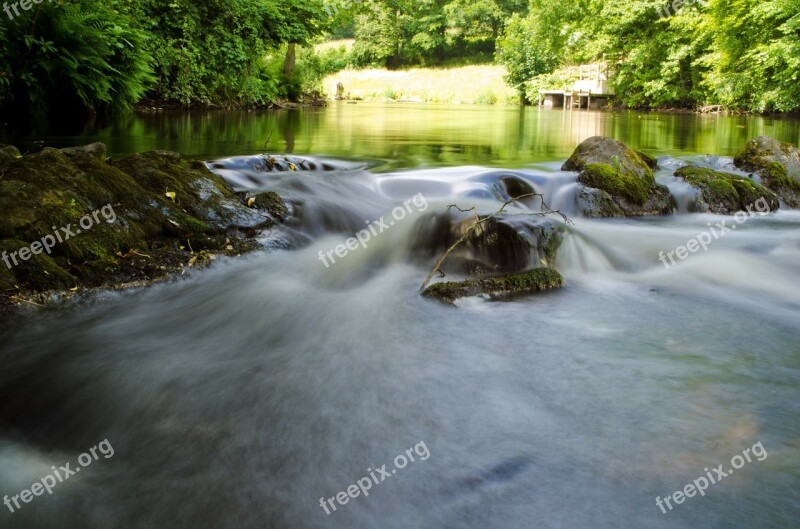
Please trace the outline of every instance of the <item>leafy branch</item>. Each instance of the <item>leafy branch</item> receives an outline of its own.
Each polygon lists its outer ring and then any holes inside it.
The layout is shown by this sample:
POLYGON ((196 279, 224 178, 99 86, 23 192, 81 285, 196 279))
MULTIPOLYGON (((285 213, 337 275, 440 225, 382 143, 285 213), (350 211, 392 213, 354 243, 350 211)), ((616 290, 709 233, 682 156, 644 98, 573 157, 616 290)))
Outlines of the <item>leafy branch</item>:
POLYGON ((522 213, 525 215, 545 216, 553 214, 559 215, 566 224, 570 225, 574 223, 560 210, 553 210, 545 203, 543 194, 533 192, 518 196, 507 201, 494 213, 481 219, 477 211, 477 205, 467 209, 463 209, 454 204, 449 205, 447 209, 448 213, 451 209, 456 209, 460 212, 465 213, 473 212, 475 216, 475 221, 462 235, 455 243, 448 248, 425 279, 420 289, 421 292, 427 287, 433 277, 438 272, 443 278, 445 275, 441 268, 448 256, 463 243, 468 239, 468 237, 486 222, 491 219, 505 212, 506 207, 518 200, 530 197, 539 197, 541 201, 541 212, 522 213))

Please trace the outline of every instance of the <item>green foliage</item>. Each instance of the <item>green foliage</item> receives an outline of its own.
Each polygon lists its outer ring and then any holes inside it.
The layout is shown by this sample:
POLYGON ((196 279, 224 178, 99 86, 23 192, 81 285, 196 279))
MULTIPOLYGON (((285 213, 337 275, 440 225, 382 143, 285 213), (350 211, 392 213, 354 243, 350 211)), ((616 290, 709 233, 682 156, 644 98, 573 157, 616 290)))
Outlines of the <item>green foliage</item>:
MULTIPOLYGON (((279 85, 287 80, 281 78, 280 72, 264 63, 264 57, 283 43, 304 43, 321 31, 320 22, 325 15, 320 1, 283 0, 279 1, 261 0, 250 1, 232 0, 215 0, 207 2, 196 2, 192 0, 173 0, 168 4, 160 0, 141 0, 140 7, 141 17, 147 30, 155 36, 153 52, 156 64, 157 81, 154 91, 158 98, 189 104, 242 106, 263 104, 275 99, 281 92, 279 85)), ((294 85, 282 91, 298 92, 294 85)))
POLYGON ((800 111, 800 0, 713 0, 694 2, 664 16, 665 0, 600 0, 592 2, 574 1, 530 0, 530 16, 512 18, 498 42, 498 58, 509 69, 509 84, 526 89, 529 98, 534 99, 540 88, 559 89, 564 80, 556 72, 559 67, 602 59, 603 54, 613 57, 614 74, 612 79, 619 102, 628 107, 691 107, 704 104, 721 104, 731 109, 761 112, 800 111))
POLYGON ((123 2, 114 0, 103 2, 96 0, 88 0, 78 3, 55 4, 43 3, 10 21, 0 16, 0 39, 4 44, 0 51, 0 84, 4 89, 0 94, 0 107, 8 110, 12 108, 18 113, 41 112, 49 108, 76 109, 129 109, 141 98, 152 80, 151 60, 147 48, 149 41, 147 34, 133 25, 123 2))

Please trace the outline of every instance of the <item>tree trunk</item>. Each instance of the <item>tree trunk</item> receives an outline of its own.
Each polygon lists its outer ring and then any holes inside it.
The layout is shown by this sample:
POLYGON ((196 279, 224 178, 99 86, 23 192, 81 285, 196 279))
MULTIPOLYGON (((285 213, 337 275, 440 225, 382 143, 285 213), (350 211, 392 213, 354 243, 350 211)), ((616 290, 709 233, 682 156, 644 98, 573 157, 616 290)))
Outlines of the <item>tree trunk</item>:
POLYGON ((283 67, 283 71, 286 76, 289 77, 294 73, 296 62, 296 43, 289 43, 283 67))

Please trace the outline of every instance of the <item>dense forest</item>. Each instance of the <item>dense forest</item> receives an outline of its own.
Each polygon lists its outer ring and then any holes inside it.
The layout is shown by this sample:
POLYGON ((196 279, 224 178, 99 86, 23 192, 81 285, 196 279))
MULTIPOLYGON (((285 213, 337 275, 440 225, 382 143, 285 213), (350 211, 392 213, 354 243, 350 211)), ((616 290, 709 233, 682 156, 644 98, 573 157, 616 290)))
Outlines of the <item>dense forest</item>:
POLYGON ((716 103, 734 110, 761 112, 790 112, 800 110, 800 0, 677 0, 668 4, 662 0, 275 0, 170 0, 89 0, 35 3, 25 0, 0 15, 0 110, 23 114, 81 109, 92 111, 129 109, 144 101, 201 106, 259 106, 281 99, 295 100, 318 87, 322 75, 345 68, 376 67, 394 69, 418 65, 440 67, 498 61, 508 69, 507 81, 526 99, 541 86, 558 82, 568 65, 606 59, 615 73, 613 80, 619 105, 638 108, 691 107, 716 103), (313 44, 336 38, 355 38, 352 49, 334 48, 315 53, 313 44))

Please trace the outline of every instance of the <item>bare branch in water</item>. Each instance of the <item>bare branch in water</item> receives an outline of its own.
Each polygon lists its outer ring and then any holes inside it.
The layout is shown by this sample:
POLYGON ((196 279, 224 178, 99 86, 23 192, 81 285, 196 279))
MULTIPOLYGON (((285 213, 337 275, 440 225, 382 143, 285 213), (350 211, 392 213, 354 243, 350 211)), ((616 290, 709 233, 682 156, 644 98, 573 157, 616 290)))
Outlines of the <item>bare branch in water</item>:
POLYGON ((452 204, 447 207, 448 212, 453 208, 463 213, 473 212, 475 215, 475 221, 453 245, 448 248, 425 279, 420 289, 421 292, 427 287, 434 275, 438 272, 442 278, 446 276, 441 269, 444 262, 451 253, 459 246, 466 241, 469 236, 479 227, 492 218, 505 212, 505 208, 519 199, 538 196, 541 201, 541 212, 521 213, 521 215, 528 215, 545 216, 553 214, 558 214, 568 226, 574 223, 560 210, 553 210, 545 203, 543 194, 533 192, 533 193, 524 194, 506 201, 496 212, 481 219, 477 211, 477 205, 467 209, 462 209, 457 204, 452 204))

